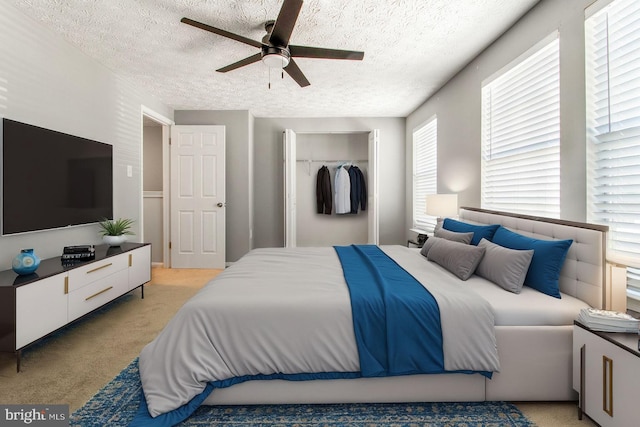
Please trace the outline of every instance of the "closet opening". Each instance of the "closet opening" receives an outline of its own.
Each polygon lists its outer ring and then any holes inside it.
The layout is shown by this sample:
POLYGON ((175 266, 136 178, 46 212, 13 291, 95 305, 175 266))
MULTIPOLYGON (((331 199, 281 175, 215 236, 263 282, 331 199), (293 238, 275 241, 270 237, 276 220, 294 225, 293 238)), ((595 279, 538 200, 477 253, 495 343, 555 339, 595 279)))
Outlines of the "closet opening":
POLYGON ((339 245, 377 243, 378 228, 377 223, 377 137, 378 131, 315 133, 297 133, 287 130, 285 134, 285 246, 316 247, 339 245), (330 186, 330 212, 322 201, 319 207, 318 174, 323 166, 328 170, 330 186), (360 175, 360 179, 355 181, 364 187, 365 191, 360 191, 357 185, 351 186, 346 194, 344 185, 336 187, 336 175, 341 168, 341 178, 347 175, 349 184, 353 177, 360 175), (357 207, 350 204, 345 208, 344 200, 350 201, 352 189, 357 199, 357 207), (336 196, 342 201, 337 203, 336 196))

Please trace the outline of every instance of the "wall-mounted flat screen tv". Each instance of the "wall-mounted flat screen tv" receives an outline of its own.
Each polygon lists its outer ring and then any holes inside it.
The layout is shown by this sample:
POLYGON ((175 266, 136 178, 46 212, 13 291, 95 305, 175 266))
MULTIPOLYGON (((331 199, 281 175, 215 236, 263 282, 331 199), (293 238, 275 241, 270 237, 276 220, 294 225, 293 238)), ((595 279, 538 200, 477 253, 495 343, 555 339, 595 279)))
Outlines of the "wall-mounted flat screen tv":
POLYGON ((2 234, 6 235, 92 223, 113 217, 113 149, 111 145, 3 118, 0 139, 2 158, 1 166, 2 192, 0 196, 2 201, 2 234))

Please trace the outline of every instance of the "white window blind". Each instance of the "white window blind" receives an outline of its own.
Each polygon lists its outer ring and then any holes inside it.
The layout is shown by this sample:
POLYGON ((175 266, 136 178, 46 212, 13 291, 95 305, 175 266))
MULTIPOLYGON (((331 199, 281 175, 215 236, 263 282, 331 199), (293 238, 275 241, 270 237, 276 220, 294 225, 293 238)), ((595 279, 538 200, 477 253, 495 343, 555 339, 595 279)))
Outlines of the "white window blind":
POLYGON ((419 229, 430 231, 435 225, 436 219, 425 214, 426 204, 426 194, 437 194, 437 118, 434 117, 413 132, 413 227, 419 229))
MULTIPOLYGON (((587 18, 585 26, 587 117, 588 181, 588 220, 610 226, 608 252, 614 258, 632 260, 631 264, 637 266, 640 262, 640 3, 636 0, 616 0, 587 18)), ((630 268, 628 272, 628 295, 640 300, 640 269, 630 268)), ((601 1, 592 7, 599 9, 601 1)))
POLYGON ((482 86, 482 146, 481 203, 483 208, 556 218, 560 216, 560 123, 559 100, 559 43, 556 34, 551 42, 547 42, 524 59, 518 59, 516 64, 511 64, 505 72, 482 86))

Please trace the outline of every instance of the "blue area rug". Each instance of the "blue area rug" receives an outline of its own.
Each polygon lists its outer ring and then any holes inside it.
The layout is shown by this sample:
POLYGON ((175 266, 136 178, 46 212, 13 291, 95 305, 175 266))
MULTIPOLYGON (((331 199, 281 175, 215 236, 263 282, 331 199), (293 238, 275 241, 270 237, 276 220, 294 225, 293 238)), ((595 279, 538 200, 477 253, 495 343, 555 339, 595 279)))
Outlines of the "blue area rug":
MULTIPOLYGON (((467 403, 348 404, 314 405, 250 405, 228 406, 203 406, 178 426, 263 426, 294 427, 321 426, 370 427, 374 426, 399 427, 415 427, 422 426, 445 427, 459 426, 474 427, 535 427, 513 404, 502 402, 467 403)), ((83 406, 70 416, 70 425, 80 427, 127 426, 136 413, 142 392, 136 359, 83 406)))

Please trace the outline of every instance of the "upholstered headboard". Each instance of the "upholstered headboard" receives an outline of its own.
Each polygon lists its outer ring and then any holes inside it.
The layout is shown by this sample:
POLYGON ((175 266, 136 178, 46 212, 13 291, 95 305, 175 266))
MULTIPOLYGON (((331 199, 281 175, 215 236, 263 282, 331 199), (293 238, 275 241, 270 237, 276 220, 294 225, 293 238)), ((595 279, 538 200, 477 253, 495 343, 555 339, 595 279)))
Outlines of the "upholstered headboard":
POLYGON ((588 303, 593 307, 601 308, 606 306, 607 293, 606 266, 606 243, 608 227, 599 225, 523 215, 468 207, 461 207, 459 214, 460 221, 482 224, 499 224, 515 232, 531 237, 550 240, 557 239, 572 239, 573 243, 568 251, 559 281, 561 292, 571 295, 588 303))

